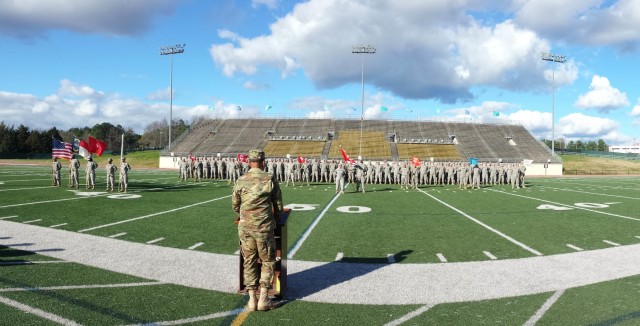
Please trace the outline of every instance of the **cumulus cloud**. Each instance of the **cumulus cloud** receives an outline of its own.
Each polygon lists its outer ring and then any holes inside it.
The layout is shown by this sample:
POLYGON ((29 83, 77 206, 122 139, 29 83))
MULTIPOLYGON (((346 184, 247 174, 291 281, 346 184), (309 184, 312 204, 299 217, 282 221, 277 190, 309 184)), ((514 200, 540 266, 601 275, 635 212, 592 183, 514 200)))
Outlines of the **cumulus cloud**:
MULTIPOLYGON (((171 91, 170 86, 166 88, 160 89, 147 95, 148 100, 161 101, 170 100, 171 96, 171 91)), ((175 92, 174 90, 174 94, 175 96, 175 92)))
POLYGON ((26 1, 0 1, 0 33, 11 37, 28 38, 44 36, 50 30, 65 30, 82 33, 96 33, 112 35, 134 35, 139 34, 147 30, 156 16, 170 14, 181 1, 163 0, 140 0, 134 1, 122 0, 100 1, 70 0, 42 0, 34 1, 28 0, 26 1))
MULTIPOLYGON (((245 39, 229 31, 218 32, 228 36, 229 43, 211 45, 210 55, 226 76, 238 74, 254 75, 262 65, 278 68, 284 78, 301 69, 318 88, 325 89, 360 82, 362 59, 365 64, 365 81, 404 98, 417 99, 437 99, 448 103, 472 98, 471 86, 493 86, 516 91, 542 90, 547 85, 544 75, 544 64, 539 57, 542 51, 549 49, 548 43, 530 30, 520 27, 510 19, 488 27, 467 12, 466 1, 391 1, 387 2, 320 0, 313 0, 295 5, 292 12, 270 25, 270 34, 245 39), (375 54, 351 54, 353 44, 372 44, 378 48, 375 54)), ((477 3, 476 9, 486 9, 477 3)))
POLYGON ((488 120, 494 120, 495 117, 494 112, 498 112, 498 117, 505 116, 506 111, 516 107, 515 105, 507 102, 491 101, 486 101, 477 106, 474 106, 458 108, 447 110, 450 112, 454 113, 456 118, 467 118, 470 116, 476 121, 480 122, 488 120))
POLYGON ((512 121, 517 122, 521 124, 531 132, 531 133, 540 138, 550 138, 552 134, 551 126, 552 124, 552 114, 549 112, 544 112, 532 110, 519 110, 508 115, 508 119, 512 121))
POLYGON ((549 83, 555 83, 555 86, 564 86, 573 84, 577 78, 579 74, 579 69, 574 61, 575 60, 570 60, 563 64, 557 63, 552 63, 549 68, 544 71, 544 76, 545 80, 549 83))
MULTIPOLYGON (((126 97, 112 93, 106 93, 95 89, 87 85, 78 84, 68 80, 62 80, 56 93, 41 97, 30 94, 24 94, 0 91, 0 114, 4 123, 8 125, 25 125, 33 129, 47 130, 55 126, 59 129, 68 129, 74 127, 91 126, 105 122, 130 128, 137 132, 142 132, 149 123, 166 118, 168 121, 169 111, 169 103, 148 103, 136 98, 126 97)), ((204 106, 185 107, 173 104, 173 118, 187 120, 195 116, 201 116, 207 114, 208 108, 204 106)))
POLYGON ((611 86, 609 80, 605 77, 595 75, 592 80, 589 93, 580 95, 575 104, 577 107, 585 109, 596 109, 600 112, 607 113, 611 111, 630 104, 625 93, 611 86))
POLYGON ((544 36, 563 41, 589 45, 610 45, 618 47, 621 51, 635 50, 640 44, 640 31, 637 27, 637 23, 640 19, 640 3, 636 0, 605 1, 601 0, 565 0, 561 1, 547 0, 522 0, 515 3, 521 3, 521 7, 516 10, 515 21, 525 27, 534 30, 544 36))
POLYGON ((270 88, 271 87, 267 84, 263 83, 257 83, 252 81, 248 81, 243 84, 243 87, 248 90, 265 90, 270 88))
POLYGON ((569 138, 578 138, 585 139, 604 138, 611 133, 618 132, 619 123, 611 119, 590 116, 580 113, 572 113, 559 119, 557 125, 557 132, 569 138))

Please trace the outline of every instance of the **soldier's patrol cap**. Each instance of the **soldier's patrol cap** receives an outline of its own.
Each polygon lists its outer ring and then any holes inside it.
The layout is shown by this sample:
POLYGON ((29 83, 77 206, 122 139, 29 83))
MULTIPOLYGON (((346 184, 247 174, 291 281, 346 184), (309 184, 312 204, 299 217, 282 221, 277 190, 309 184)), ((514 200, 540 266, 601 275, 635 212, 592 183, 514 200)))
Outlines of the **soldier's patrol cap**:
POLYGON ((258 149, 254 149, 249 151, 248 158, 249 161, 255 161, 253 162, 260 161, 261 161, 265 159, 265 155, 264 151, 258 149))

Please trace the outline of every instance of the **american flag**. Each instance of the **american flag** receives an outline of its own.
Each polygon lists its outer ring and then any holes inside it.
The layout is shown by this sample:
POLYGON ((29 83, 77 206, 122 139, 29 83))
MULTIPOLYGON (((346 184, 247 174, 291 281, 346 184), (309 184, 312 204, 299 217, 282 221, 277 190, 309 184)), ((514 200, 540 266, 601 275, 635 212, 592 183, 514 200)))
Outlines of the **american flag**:
POLYGON ((53 137, 52 150, 52 157, 55 158, 59 158, 72 159, 73 155, 73 154, 72 150, 73 146, 71 143, 63 142, 60 141, 54 138, 53 137))

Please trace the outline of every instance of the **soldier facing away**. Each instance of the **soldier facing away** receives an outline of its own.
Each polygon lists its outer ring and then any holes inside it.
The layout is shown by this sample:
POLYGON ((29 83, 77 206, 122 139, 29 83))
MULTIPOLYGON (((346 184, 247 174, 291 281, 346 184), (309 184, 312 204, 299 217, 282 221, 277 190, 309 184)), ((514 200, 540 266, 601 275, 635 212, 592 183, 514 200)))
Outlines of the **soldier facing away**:
POLYGON ((129 164, 126 162, 126 158, 124 156, 121 160, 120 172, 119 189, 120 192, 125 192, 127 191, 128 183, 128 171, 131 169, 129 164))
POLYGON ((61 174, 60 172, 62 168, 62 166, 57 157, 56 157, 54 158, 53 159, 52 167, 53 181, 53 186, 58 187, 60 186, 60 180, 61 174))
POLYGON ((110 158, 108 159, 108 163, 106 166, 107 182, 106 191, 109 191, 114 192, 115 174, 117 167, 113 164, 113 160, 114 159, 110 158))
POLYGON ((232 194, 232 208, 239 220, 238 227, 238 233, 241 245, 241 253, 244 259, 243 267, 244 271, 244 278, 243 282, 249 295, 247 310, 252 311, 258 310, 263 311, 275 308, 276 304, 269 299, 268 292, 273 284, 276 254, 274 230, 283 208, 281 191, 276 177, 268 172, 263 171, 265 164, 265 153, 260 150, 250 150, 248 158, 251 169, 236 181, 232 194), (258 263, 258 258, 262 263, 261 269, 258 263), (257 293, 259 287, 259 296, 257 293))

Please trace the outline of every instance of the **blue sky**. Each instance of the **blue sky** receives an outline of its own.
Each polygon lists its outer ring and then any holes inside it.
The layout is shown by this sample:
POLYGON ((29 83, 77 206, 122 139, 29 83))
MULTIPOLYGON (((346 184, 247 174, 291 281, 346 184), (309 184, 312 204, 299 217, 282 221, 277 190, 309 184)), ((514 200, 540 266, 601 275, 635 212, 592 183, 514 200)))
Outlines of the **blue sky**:
POLYGON ((173 85, 174 97, 173 116, 189 122, 198 117, 251 117, 256 116, 358 118, 363 111, 366 119, 431 119, 521 123, 539 138, 551 138, 552 104, 552 64, 541 60, 541 51, 566 55, 567 63, 555 65, 555 138, 594 140, 603 138, 610 144, 640 143, 640 91, 635 74, 640 70, 640 2, 636 0, 493 0, 372 1, 360 0, 314 0, 308 1, 268 0, 217 1, 123 0, 99 1, 72 0, 0 1, 0 72, 0 119, 9 125, 24 124, 35 129, 82 127, 104 122, 121 125, 140 133, 153 122, 169 118, 169 86, 170 58, 159 54, 160 46, 186 43, 185 52, 174 56, 173 85), (375 45, 376 54, 352 54, 352 45, 375 45), (361 105, 361 72, 363 56, 365 80, 364 109, 361 105))

